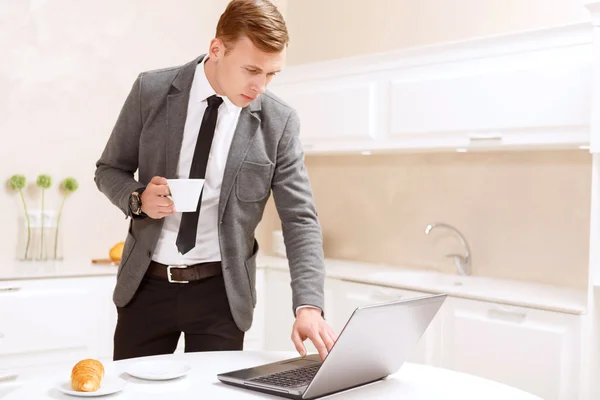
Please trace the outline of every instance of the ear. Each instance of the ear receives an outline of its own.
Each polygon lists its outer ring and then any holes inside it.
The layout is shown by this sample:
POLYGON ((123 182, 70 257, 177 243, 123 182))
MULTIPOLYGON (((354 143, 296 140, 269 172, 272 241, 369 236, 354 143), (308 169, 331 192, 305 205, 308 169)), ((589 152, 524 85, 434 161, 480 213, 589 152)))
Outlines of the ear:
POLYGON ((209 57, 215 60, 219 60, 218 59, 223 57, 225 52, 225 48, 224 44, 222 40, 217 38, 215 38, 211 40, 209 47, 209 57))

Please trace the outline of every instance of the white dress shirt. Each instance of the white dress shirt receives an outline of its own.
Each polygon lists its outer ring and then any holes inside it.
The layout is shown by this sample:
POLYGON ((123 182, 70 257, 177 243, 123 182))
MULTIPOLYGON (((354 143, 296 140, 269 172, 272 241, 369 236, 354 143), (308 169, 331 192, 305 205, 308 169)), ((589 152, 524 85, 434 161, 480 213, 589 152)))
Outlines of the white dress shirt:
MULTIPOLYGON (((241 107, 236 106, 226 97, 222 97, 223 101, 218 110, 218 117, 207 166, 197 230, 196 246, 184 255, 180 254, 176 245, 176 241, 182 216, 180 211, 166 217, 152 259, 157 262, 168 265, 189 265, 204 262, 221 261, 220 248, 218 234, 218 208, 222 181, 226 162, 232 140, 239 118, 241 107)), ((204 112, 207 106, 207 98, 216 94, 206 76, 204 69, 205 57, 203 61, 197 65, 194 76, 190 94, 183 136, 182 146, 177 168, 177 179, 188 179, 196 143, 204 112)))

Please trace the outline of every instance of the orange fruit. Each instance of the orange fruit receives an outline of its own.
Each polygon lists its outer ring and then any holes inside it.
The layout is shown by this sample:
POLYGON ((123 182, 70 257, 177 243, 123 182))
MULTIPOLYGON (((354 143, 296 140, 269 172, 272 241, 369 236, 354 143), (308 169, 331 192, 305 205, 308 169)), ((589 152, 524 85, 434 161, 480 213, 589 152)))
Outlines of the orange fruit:
POLYGON ((118 262, 121 260, 123 251, 124 243, 125 242, 119 242, 116 244, 110 249, 109 254, 110 259, 114 262, 118 262))

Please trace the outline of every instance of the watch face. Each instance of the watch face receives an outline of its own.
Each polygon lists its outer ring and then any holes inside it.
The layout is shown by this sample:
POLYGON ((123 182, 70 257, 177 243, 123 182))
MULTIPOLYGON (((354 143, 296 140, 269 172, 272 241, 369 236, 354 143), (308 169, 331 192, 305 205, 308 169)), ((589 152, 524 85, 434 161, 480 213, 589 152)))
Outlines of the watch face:
POLYGON ((137 193, 135 193, 130 196, 130 206, 131 210, 135 215, 139 214, 141 210, 141 206, 139 197, 137 193))

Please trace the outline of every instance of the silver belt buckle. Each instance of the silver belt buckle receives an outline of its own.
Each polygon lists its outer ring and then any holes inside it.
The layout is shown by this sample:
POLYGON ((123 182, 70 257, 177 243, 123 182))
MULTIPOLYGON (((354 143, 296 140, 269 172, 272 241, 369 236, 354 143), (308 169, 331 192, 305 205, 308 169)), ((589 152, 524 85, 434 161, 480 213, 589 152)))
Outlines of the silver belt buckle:
POLYGON ((167 268, 168 281, 171 283, 189 283, 189 281, 183 281, 175 280, 172 278, 172 274, 171 269, 173 268, 177 268, 184 269, 188 267, 187 265, 169 265, 167 268))

